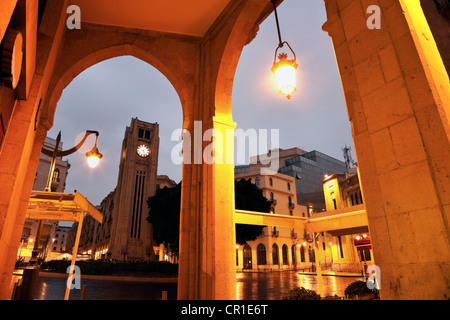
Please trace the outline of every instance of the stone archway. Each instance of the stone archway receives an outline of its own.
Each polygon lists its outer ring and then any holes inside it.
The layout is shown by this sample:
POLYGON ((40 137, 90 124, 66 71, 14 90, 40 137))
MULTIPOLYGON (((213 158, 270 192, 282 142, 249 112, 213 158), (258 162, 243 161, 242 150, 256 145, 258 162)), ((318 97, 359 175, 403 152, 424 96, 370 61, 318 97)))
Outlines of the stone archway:
POLYGON ((181 102, 184 114, 186 110, 192 109, 191 97, 193 96, 195 80, 195 54, 199 45, 199 39, 191 36, 173 36, 168 39, 164 33, 143 31, 114 27, 101 26, 85 23, 82 29, 72 32, 67 32, 56 62, 55 69, 52 75, 46 97, 41 114, 41 119, 47 127, 53 125, 53 119, 57 103, 64 89, 75 77, 88 68, 98 63, 115 57, 129 55, 146 62, 153 66, 167 78, 177 92, 181 102))

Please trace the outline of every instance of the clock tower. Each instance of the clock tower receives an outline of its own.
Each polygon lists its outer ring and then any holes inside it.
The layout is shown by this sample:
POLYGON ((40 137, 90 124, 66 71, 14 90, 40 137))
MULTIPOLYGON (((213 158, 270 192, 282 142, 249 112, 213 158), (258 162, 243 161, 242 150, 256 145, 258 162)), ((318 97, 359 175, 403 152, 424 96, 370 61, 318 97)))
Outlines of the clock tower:
POLYGON ((123 142, 119 170, 118 181, 115 193, 111 234, 111 240, 109 250, 111 259, 124 260, 150 260, 154 258, 152 229, 146 219, 148 215, 147 199, 155 194, 156 186, 159 143, 159 123, 148 123, 133 117, 130 126, 126 128, 123 142))

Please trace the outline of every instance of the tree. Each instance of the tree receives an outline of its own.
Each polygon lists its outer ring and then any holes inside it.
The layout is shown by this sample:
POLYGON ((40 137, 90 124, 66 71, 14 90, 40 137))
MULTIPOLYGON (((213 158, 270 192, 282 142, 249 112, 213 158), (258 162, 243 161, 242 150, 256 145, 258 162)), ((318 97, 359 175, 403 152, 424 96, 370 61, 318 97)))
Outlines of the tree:
MULTIPOLYGON (((235 208, 237 209, 249 211, 263 212, 267 213, 270 212, 271 205, 267 198, 264 197, 261 189, 254 184, 249 180, 242 179, 239 181, 235 181, 235 208)), ((262 232, 263 226, 240 224, 236 224, 236 243, 243 245, 248 241, 254 241, 262 232)))
MULTIPOLYGON (((165 187, 157 190, 155 195, 147 200, 149 211, 147 221, 152 224, 154 239, 157 243, 164 243, 169 244, 172 251, 177 254, 179 247, 180 203, 181 205, 181 181, 176 187, 172 188, 165 187)), ((242 210, 264 212, 270 212, 270 203, 263 195, 261 190, 249 180, 235 181, 235 207, 242 210)), ((240 224, 236 224, 236 242, 240 244, 244 244, 248 241, 255 240, 261 233, 264 226, 259 226, 240 224)))
POLYGON ((152 224, 154 240, 158 243, 165 243, 169 244, 172 251, 177 254, 179 245, 180 208, 181 198, 181 182, 173 188, 165 188, 156 190, 155 195, 147 200, 148 207, 150 208, 149 215, 146 220, 152 224))

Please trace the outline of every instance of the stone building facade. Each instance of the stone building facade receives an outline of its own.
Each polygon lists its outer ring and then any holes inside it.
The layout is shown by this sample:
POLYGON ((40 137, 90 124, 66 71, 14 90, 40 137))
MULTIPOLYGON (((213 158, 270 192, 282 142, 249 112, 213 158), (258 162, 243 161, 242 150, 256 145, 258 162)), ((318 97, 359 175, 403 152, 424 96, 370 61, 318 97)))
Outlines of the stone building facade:
MULTIPOLYGON (((244 245, 236 245, 236 265, 238 271, 256 271, 265 272, 287 270, 314 271, 318 262, 325 271, 351 274, 362 275, 368 266, 374 263, 369 231, 367 225, 357 228, 326 231, 317 236, 317 247, 311 240, 311 236, 307 232, 306 228, 293 228, 273 226, 265 226, 261 235, 255 241, 249 241, 244 245), (316 250, 321 250, 320 255, 316 255, 316 250)), ((306 206, 295 205, 296 192, 294 178, 278 173, 271 175, 261 175, 259 170, 236 174, 235 180, 248 179, 262 189, 264 197, 272 201, 272 209, 271 213, 275 215, 299 217, 307 222, 311 219, 322 218, 332 215, 339 210, 345 210, 349 212, 363 209, 363 198, 356 169, 352 169, 347 173, 340 173, 329 175, 321 181, 323 193, 326 205, 326 211, 315 212, 306 206)))

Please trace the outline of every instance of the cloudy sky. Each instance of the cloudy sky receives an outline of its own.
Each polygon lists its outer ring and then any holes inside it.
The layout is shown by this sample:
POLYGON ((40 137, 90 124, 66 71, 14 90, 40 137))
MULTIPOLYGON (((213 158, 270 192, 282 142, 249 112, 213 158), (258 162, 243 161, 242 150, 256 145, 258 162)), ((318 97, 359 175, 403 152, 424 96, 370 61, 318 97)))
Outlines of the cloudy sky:
MULTIPOLYGON (((274 15, 269 16, 261 25, 257 37, 243 51, 236 73, 232 101, 233 119, 240 129, 279 129, 281 148, 298 147, 308 151, 317 150, 343 161, 342 148, 346 145, 354 148, 341 84, 330 38, 321 28, 327 17, 323 1, 291 1, 283 3, 278 9, 283 40, 289 43, 297 55, 298 69, 298 90, 289 100, 278 93, 270 70, 278 41, 274 15)), ((84 153, 93 146, 93 141, 88 141, 80 152, 68 157, 71 166, 67 180, 66 192, 77 190, 96 205, 116 187, 121 145, 125 130, 133 117, 149 122, 158 122, 160 126, 160 144, 158 174, 165 174, 177 182, 181 180, 181 166, 171 163, 171 150, 179 143, 171 140, 172 132, 182 126, 181 104, 174 89, 166 78, 157 70, 148 64, 133 57, 125 56, 104 61, 86 70, 73 80, 64 91, 57 107, 54 126, 47 135, 53 138, 61 131, 64 150, 70 148, 84 135, 85 130, 96 130, 100 132, 98 145, 103 158, 98 168, 90 169, 86 163, 84 153)))

